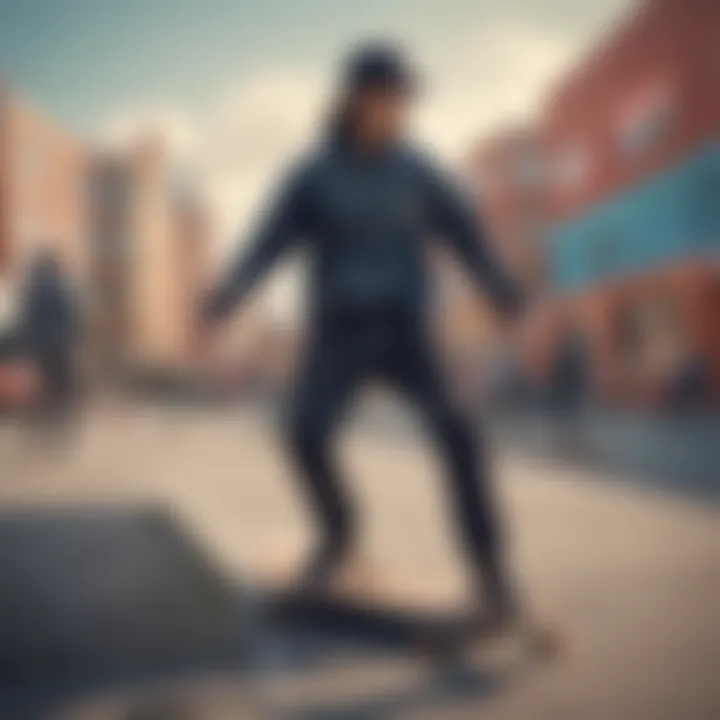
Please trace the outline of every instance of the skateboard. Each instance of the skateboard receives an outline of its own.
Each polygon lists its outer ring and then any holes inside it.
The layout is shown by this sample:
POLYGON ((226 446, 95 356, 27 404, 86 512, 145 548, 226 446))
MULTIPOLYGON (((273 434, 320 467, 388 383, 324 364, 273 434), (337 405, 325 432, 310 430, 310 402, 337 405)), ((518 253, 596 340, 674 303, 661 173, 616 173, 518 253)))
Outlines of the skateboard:
POLYGON ((454 664, 472 658, 476 652, 511 645, 527 659, 543 662, 553 660, 561 656, 562 646, 559 635, 551 626, 526 617, 502 621, 476 613, 470 614, 457 609, 419 608, 393 603, 388 604, 364 597, 338 596, 326 593, 299 592, 291 587, 267 589, 262 600, 269 623, 280 627, 322 634, 386 649, 410 653, 431 664, 454 664))
POLYGON ((499 618, 440 602, 433 603, 419 587, 413 592, 408 587, 398 588, 367 572, 355 572, 351 578, 356 581, 334 589, 301 589, 292 580, 293 575, 286 564, 275 566, 274 572, 266 572, 259 579, 260 603, 269 624, 288 629, 294 629, 411 653, 432 663, 453 663, 473 656, 476 651, 511 645, 523 656, 534 661, 548 661, 559 657, 563 648, 559 633, 549 625, 525 614, 512 618, 499 618))

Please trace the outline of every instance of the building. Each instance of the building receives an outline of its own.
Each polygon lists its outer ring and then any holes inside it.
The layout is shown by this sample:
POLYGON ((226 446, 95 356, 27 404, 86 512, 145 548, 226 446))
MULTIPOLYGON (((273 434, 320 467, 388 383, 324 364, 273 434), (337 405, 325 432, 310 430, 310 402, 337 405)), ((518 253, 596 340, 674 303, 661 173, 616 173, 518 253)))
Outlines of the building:
POLYGON ((197 326, 200 306, 212 280, 212 270, 211 253, 214 235, 214 224, 208 207, 193 189, 186 189, 177 193, 174 198, 171 225, 171 232, 175 239, 178 264, 176 316, 180 325, 180 337, 188 359, 191 364, 197 360, 202 349, 198 344, 197 326))
POLYGON ((18 295, 29 264, 40 251, 55 251, 84 302, 84 318, 92 357, 106 367, 128 367, 172 372, 190 370, 197 357, 195 323, 200 294, 206 285, 213 228, 206 208, 193 191, 178 189, 168 156, 160 142, 146 141, 129 150, 111 153, 94 151, 8 89, 0 85, 0 336, 11 334, 18 315, 18 295))
POLYGON ((544 324, 558 344, 563 334, 579 328, 585 335, 596 392, 603 398, 624 404, 661 405, 686 371, 693 367, 704 379, 703 395, 720 401, 720 94, 716 91, 720 63, 720 4, 714 0, 650 0, 641 3, 558 84, 540 120, 548 174, 547 213, 552 229, 546 264, 560 301, 551 306, 557 318, 544 324))
POLYGON ((92 199, 92 251, 95 294, 98 300, 99 354, 112 365, 152 372, 188 371, 196 360, 195 325, 198 300, 206 281, 207 264, 212 232, 211 222, 203 205, 191 192, 178 193, 173 185, 169 160, 161 143, 151 140, 140 142, 135 148, 119 153, 99 153, 94 159, 90 176, 90 192, 92 199))
POLYGON ((87 241, 89 228, 85 184, 88 155, 83 143, 27 103, 17 94, 0 84, 0 281, 14 288, 21 282, 28 265, 40 250, 54 250, 74 279, 85 281, 88 272, 87 241))
POLYGON ((487 378, 487 389, 502 391, 498 384, 520 381, 520 375, 529 375, 533 383, 543 383, 549 371, 553 356, 551 325, 555 321, 550 282, 547 265, 547 248, 549 232, 547 163, 542 135, 537 127, 527 124, 500 130, 476 143, 466 166, 466 175, 475 193, 478 210, 495 253, 505 269, 533 300, 532 311, 525 317, 521 331, 511 337, 498 335, 486 302, 482 324, 474 319, 475 326, 483 329, 482 346, 482 362, 492 377, 487 378), (522 357, 522 366, 518 367, 510 358, 522 357))
POLYGON ((489 236, 500 259, 518 281, 534 294, 543 291, 546 284, 544 249, 547 229, 545 167, 541 139, 536 129, 528 125, 509 129, 497 133, 477 145, 471 156, 467 172, 477 195, 480 212, 489 232, 489 236))
POLYGON ((472 395, 476 400, 481 391, 484 381, 482 370, 488 351, 492 344, 493 327, 492 312, 487 301, 472 280, 449 253, 437 252, 433 263, 434 274, 433 331, 439 345, 442 357, 456 390, 466 398, 472 395))
POLYGON ((37 379, 31 369, 17 355, 19 348, 17 326, 21 313, 20 294, 28 269, 40 252, 52 251, 60 261, 70 280, 81 290, 86 287, 88 276, 87 240, 89 231, 85 187, 87 151, 81 142, 0 82, 0 408, 29 403, 38 389, 37 379))
POLYGON ((87 151, 81 142, 0 82, 0 408, 26 404, 38 390, 37 380, 29 367, 17 355, 19 349, 17 327, 21 312, 20 293, 29 267, 40 252, 52 251, 60 261, 70 280, 82 291, 87 286, 88 274, 87 240, 89 231, 85 188, 87 151))
POLYGON ((720 67, 720 8, 715 0, 639 0, 632 11, 586 55, 570 74, 559 82, 548 101, 542 123, 543 142, 553 162, 557 182, 552 183, 551 205, 555 218, 570 220, 589 207, 675 167, 717 137, 720 124, 720 99, 717 94, 717 74, 720 67))

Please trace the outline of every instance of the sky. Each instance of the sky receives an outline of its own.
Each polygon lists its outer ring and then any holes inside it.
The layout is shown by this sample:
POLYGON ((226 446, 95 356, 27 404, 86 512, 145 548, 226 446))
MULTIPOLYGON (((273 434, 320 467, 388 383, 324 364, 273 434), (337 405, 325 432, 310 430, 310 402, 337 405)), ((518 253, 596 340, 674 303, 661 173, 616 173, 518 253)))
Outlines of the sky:
POLYGON ((426 91, 417 119, 417 134, 450 160, 457 160, 476 138, 532 114, 549 87, 584 49, 612 25, 632 0, 228 0, 0 0, 0 75, 68 129, 102 142, 123 143, 148 130, 165 135, 179 165, 199 180, 211 203, 223 243, 227 246, 247 228, 262 197, 280 169, 307 144, 326 103, 339 62, 349 47, 363 39, 382 37, 401 41, 422 69, 426 91))

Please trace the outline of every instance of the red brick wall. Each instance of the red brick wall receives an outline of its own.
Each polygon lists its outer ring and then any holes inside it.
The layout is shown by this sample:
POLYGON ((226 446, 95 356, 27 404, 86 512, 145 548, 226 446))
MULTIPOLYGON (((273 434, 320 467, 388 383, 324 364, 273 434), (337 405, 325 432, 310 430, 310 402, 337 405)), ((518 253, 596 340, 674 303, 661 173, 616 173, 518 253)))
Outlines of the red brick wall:
POLYGON ((530 310, 516 339, 518 350, 531 376, 542 385, 552 378, 554 359, 564 332, 580 327, 585 334, 591 359, 594 388, 600 398, 624 406, 662 406, 667 386, 667 378, 632 372, 622 346, 618 323, 622 313, 649 299, 667 300, 677 312, 677 319, 686 349, 709 367, 712 378, 712 396, 717 405, 720 401, 720 264, 694 261, 678 265, 670 265, 644 275, 598 286, 572 297, 550 299, 530 310))
POLYGON ((581 148, 587 156, 586 174, 583 179, 564 188, 555 183, 551 195, 553 215, 560 219, 570 217, 611 194, 663 170, 709 138, 720 136, 720 95, 717 91, 720 75, 720 3, 715 0, 649 0, 643 3, 590 53, 573 74, 557 87, 542 121, 544 144, 555 166, 571 148, 581 148), (618 130, 624 116, 631 116, 648 96, 666 96, 671 114, 667 131, 647 153, 628 157, 618 150, 618 130))

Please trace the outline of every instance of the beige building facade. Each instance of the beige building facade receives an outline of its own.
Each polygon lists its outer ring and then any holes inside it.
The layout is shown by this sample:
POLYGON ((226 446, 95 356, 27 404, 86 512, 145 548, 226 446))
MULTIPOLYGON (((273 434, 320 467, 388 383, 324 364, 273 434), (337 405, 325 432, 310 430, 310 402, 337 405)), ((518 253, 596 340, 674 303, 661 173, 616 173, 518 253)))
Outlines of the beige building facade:
POLYGON ((88 200, 86 190, 87 151, 84 144, 8 88, 0 85, 0 277, 4 283, 13 285, 20 282, 29 263, 41 251, 54 250, 74 279, 85 280, 88 270, 88 200))

